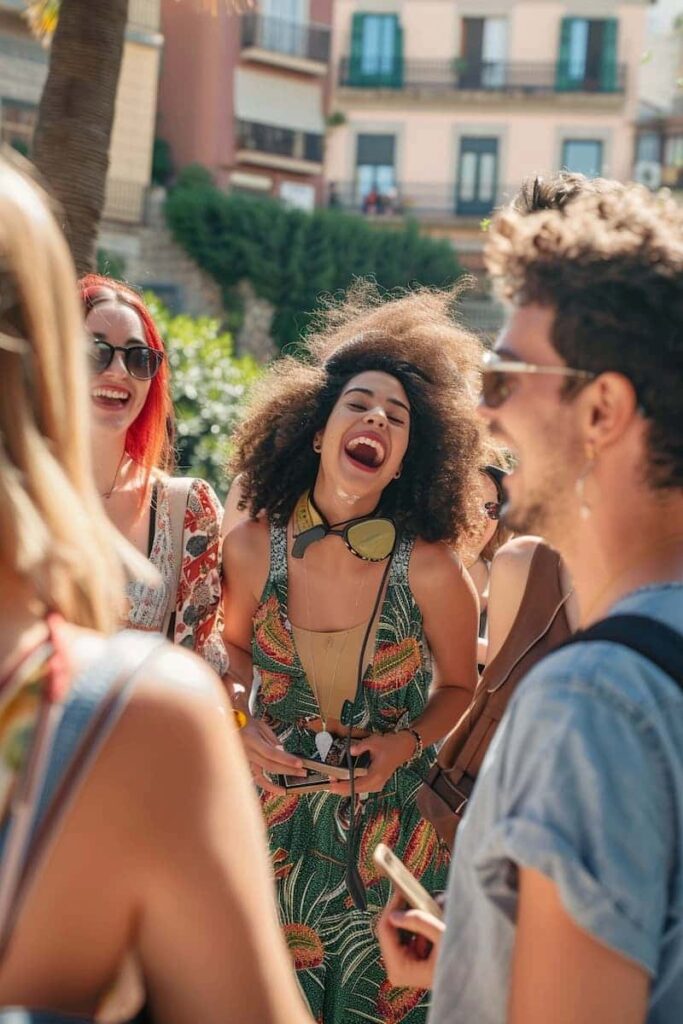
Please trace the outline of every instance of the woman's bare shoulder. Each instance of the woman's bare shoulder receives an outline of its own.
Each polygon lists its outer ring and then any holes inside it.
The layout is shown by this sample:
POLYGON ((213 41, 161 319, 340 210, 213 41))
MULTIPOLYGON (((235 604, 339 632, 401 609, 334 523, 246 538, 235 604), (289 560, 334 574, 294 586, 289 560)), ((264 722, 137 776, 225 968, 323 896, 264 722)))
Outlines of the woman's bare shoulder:
POLYGON ((234 567, 241 568, 256 564, 261 564, 269 558, 270 536, 270 528, 268 520, 264 517, 256 519, 245 519, 233 527, 223 539, 223 561, 226 568, 234 567))
POLYGON ((461 558, 454 549, 444 542, 429 542, 418 538, 414 545, 410 563, 410 584, 415 596, 420 604, 420 593, 431 591, 437 593, 446 586, 451 593, 458 592, 465 598, 469 598, 473 592, 473 586, 470 576, 464 568, 461 558))
MULTIPOLYGON (((160 640, 157 648, 150 647, 147 651, 142 650, 139 668, 132 667, 131 671, 135 673, 135 686, 131 694, 129 705, 150 704, 186 707, 208 702, 215 708, 217 695, 222 699, 223 690, 217 676, 202 659, 181 647, 160 640)), ((89 629, 68 625, 64 630, 69 660, 75 675, 98 662, 105 662, 116 656, 113 644, 121 643, 114 637, 107 637, 89 629)))
POLYGON ((512 538, 499 548, 492 561, 491 571, 499 575, 510 573, 518 576, 527 574, 533 558, 540 545, 546 544, 540 537, 528 535, 512 538))

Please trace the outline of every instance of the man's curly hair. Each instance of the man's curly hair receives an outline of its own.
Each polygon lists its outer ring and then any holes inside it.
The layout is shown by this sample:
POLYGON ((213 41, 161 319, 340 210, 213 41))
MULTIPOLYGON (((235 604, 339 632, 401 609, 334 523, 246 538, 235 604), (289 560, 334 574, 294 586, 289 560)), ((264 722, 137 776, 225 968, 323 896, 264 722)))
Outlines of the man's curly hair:
POLYGON ((386 302, 373 284, 358 281, 341 301, 327 301, 306 341, 306 361, 288 356, 277 361, 256 387, 245 416, 233 439, 232 471, 241 474, 242 506, 254 517, 263 510, 272 522, 286 525, 300 495, 314 484, 320 460, 312 448, 315 433, 323 428, 346 382, 357 374, 375 369, 393 375, 403 385, 411 406, 410 438, 401 476, 386 487, 381 500, 382 511, 393 518, 398 528, 430 541, 445 540, 455 542, 470 529, 475 511, 476 490, 471 482, 481 463, 481 430, 475 408, 481 352, 480 341, 454 321, 453 304, 457 294, 419 289, 386 302))
MULTIPOLYGON (((630 379, 643 413, 649 420, 647 482, 654 488, 683 487, 683 436, 680 425, 683 391, 683 210, 664 193, 652 194, 640 186, 601 181, 598 188, 575 189, 566 202, 528 207, 520 203, 499 212, 490 225, 485 260, 502 296, 517 305, 538 304, 555 310, 551 343, 568 366, 597 373, 613 370, 630 379)), ((565 386, 565 398, 571 398, 582 385, 572 381, 565 386)))

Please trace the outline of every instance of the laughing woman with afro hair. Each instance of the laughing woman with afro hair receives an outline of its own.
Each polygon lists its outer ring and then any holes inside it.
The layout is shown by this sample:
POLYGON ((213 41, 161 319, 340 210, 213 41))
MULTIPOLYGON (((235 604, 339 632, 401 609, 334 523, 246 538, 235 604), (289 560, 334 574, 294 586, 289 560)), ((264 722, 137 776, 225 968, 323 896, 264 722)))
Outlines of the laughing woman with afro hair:
POLYGON ((316 1020, 331 1024, 396 1021, 418 1024, 427 1018, 427 994, 393 990, 386 977, 372 927, 388 896, 389 887, 375 869, 371 854, 379 841, 387 843, 431 892, 445 888, 449 851, 415 807, 415 794, 435 758, 435 745, 468 707, 476 681, 477 599, 453 547, 477 517, 475 480, 480 466, 480 432, 474 407, 480 344, 452 319, 453 294, 419 291, 385 302, 370 285, 357 285, 342 302, 326 308, 303 361, 285 357, 264 377, 234 441, 234 471, 239 474, 240 501, 246 516, 224 539, 226 639, 231 660, 230 684, 234 706, 248 718, 241 734, 268 825, 282 922, 299 978, 316 1020), (321 765, 314 772, 302 759, 321 765))

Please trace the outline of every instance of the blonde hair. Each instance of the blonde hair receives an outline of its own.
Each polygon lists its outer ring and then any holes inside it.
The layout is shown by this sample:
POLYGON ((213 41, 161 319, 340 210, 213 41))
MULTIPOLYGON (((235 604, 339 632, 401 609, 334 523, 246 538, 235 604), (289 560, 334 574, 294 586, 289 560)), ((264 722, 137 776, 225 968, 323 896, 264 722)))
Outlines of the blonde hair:
POLYGON ((71 257, 44 192, 12 163, 0 155, 0 565, 24 581, 49 610, 58 611, 68 622, 105 631, 115 629, 121 608, 123 575, 115 550, 117 536, 103 510, 92 476, 84 330, 71 257))

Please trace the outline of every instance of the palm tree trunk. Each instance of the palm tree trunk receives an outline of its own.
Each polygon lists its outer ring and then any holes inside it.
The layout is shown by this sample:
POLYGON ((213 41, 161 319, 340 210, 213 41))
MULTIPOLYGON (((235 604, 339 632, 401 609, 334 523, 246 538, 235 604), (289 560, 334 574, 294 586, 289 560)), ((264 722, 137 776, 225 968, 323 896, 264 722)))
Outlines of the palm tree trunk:
POLYGON ((128 0, 62 0, 59 19, 52 43, 49 70, 39 107, 34 144, 34 161, 64 210, 66 233, 79 274, 93 269, 97 231, 105 200, 105 184, 109 161, 109 146, 128 15, 128 0))

